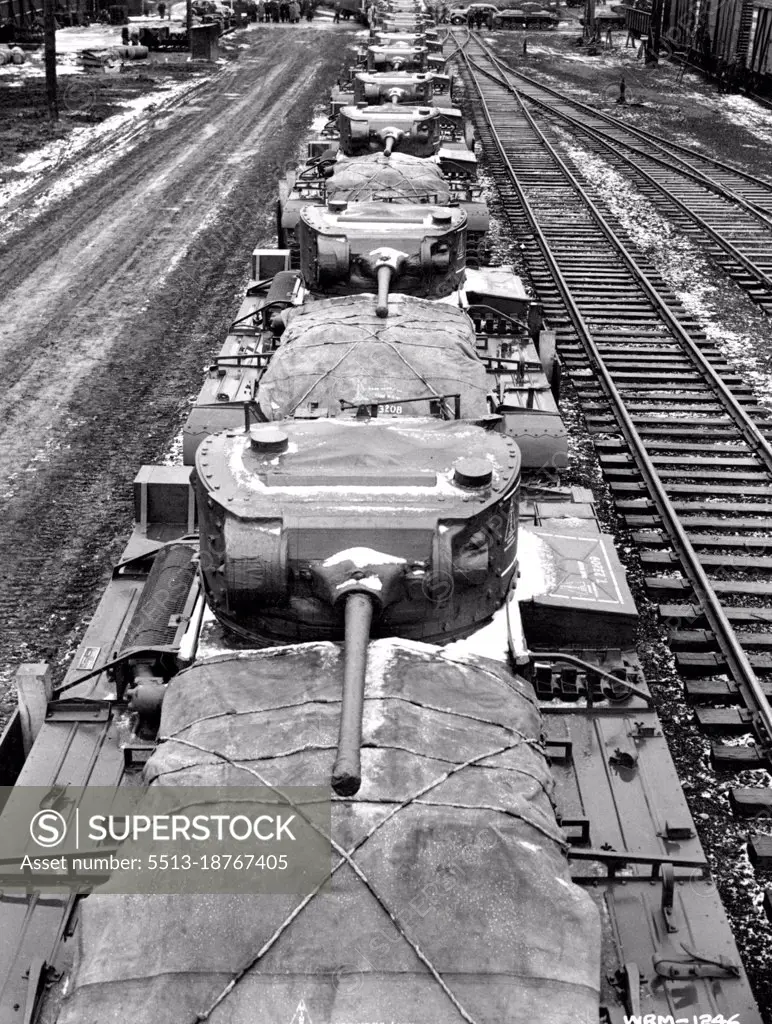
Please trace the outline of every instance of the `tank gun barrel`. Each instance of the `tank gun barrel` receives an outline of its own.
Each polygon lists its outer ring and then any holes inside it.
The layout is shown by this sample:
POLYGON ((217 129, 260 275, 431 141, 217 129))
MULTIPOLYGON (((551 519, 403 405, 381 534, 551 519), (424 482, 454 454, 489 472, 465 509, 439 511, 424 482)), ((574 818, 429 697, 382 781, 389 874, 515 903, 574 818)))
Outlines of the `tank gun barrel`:
POLYGON ((361 783, 360 753, 362 734, 363 706, 369 636, 373 610, 373 602, 371 597, 361 591, 348 594, 345 607, 345 653, 342 698, 337 754, 332 775, 332 787, 339 796, 352 796, 359 790, 361 783))
POLYGON ((394 272, 393 267, 387 264, 382 264, 377 269, 377 274, 378 294, 376 312, 379 318, 384 318, 388 316, 388 305, 389 287, 394 272))

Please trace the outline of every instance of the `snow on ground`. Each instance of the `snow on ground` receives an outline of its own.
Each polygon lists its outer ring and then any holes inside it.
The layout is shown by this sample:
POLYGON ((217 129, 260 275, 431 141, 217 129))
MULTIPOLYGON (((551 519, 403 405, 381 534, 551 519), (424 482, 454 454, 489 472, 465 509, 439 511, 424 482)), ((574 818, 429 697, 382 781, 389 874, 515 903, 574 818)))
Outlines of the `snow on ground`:
MULTIPOLYGON (((547 56, 557 65, 562 61, 579 64, 583 64, 594 69, 632 65, 639 65, 641 61, 638 55, 638 48, 634 46, 626 47, 624 45, 614 46, 610 49, 602 49, 595 55, 590 55, 579 51, 573 52, 540 43, 532 42, 529 38, 528 45, 528 56, 547 56)), ((518 70, 525 71, 528 67, 522 66, 518 70)), ((624 40, 624 31, 620 35, 624 40)))
POLYGON ((651 257, 659 271, 670 284, 685 308, 699 323, 709 340, 714 341, 756 389, 760 403, 772 405, 772 357, 770 350, 772 331, 769 320, 732 282, 717 270, 698 245, 663 218, 654 207, 627 179, 601 158, 583 148, 564 131, 555 129, 561 148, 567 153, 582 176, 599 190, 604 202, 636 247, 651 257))
POLYGON ((762 141, 768 144, 772 144, 772 109, 767 109, 748 97, 737 95, 711 97, 718 115, 732 123, 740 124, 762 141))
MULTIPOLYGON (((577 99, 610 108, 619 119, 638 121, 642 113, 646 119, 661 110, 677 120, 705 120, 720 128, 722 122, 732 129, 742 128, 757 139, 760 146, 772 142, 772 111, 742 95, 719 95, 714 84, 674 62, 661 61, 657 67, 646 67, 638 46, 625 46, 625 34, 624 30, 614 32, 614 44, 611 49, 602 48, 593 56, 554 36, 548 40, 539 35, 528 39, 528 58, 520 58, 520 42, 500 36, 495 40, 507 61, 518 70, 565 92, 577 99), (617 75, 626 77, 627 105, 621 108, 616 105, 619 89, 617 75), (560 74, 563 70, 571 77, 569 82, 560 74)), ((582 28, 573 20, 568 20, 559 27, 578 38, 582 28)), ((677 141, 702 149, 705 143, 699 139, 685 138, 679 130, 677 141)), ((741 148, 755 148, 751 140, 741 148)), ((672 133, 672 124, 665 133, 672 133)))
POLYGON ((43 176, 60 166, 61 172, 46 191, 34 201, 35 211, 32 215, 33 219, 55 202, 98 175, 136 143, 146 128, 146 119, 142 115, 176 103, 201 83, 202 79, 209 76, 205 74, 120 102, 125 109, 99 123, 75 128, 65 137, 51 141, 30 153, 14 168, 14 176, 0 185, 0 227, 7 222, 13 211, 4 209, 14 200, 18 200, 38 185, 43 176), (105 145, 100 153, 86 157, 87 151, 101 142, 105 145))
MULTIPOLYGON (((57 75, 81 74, 83 69, 78 62, 77 55, 84 49, 102 50, 122 45, 121 26, 111 26, 93 25, 88 27, 59 29, 56 33, 57 75)), ((20 65, 7 64, 0 67, 0 78, 5 84, 20 85, 29 78, 41 78, 45 76, 43 47, 35 51, 25 51, 25 63, 20 65)), ((156 20, 145 19, 146 23, 160 23, 156 20)))
MULTIPOLYGON (((0 80, 4 85, 14 88, 21 88, 29 79, 41 79, 45 77, 44 59, 43 50, 27 52, 25 63, 21 65, 7 64, 0 66, 0 80)), ((83 74, 83 69, 75 55, 68 52, 57 59, 57 77, 68 76, 74 74, 83 74)), ((120 36, 117 44, 113 42, 109 45, 120 45, 120 36)))

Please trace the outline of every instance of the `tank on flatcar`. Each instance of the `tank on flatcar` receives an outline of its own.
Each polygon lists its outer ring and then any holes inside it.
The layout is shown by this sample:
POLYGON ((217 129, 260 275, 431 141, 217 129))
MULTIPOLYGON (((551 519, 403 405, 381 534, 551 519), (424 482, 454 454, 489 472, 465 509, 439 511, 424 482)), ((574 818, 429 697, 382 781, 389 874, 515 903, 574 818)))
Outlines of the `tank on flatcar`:
POLYGON ((392 103, 411 105, 432 105, 443 109, 452 107, 452 76, 435 72, 366 72, 353 68, 349 80, 343 80, 331 92, 330 113, 335 116, 343 106, 364 104, 373 105, 392 103))
POLYGON ((420 17, 429 25, 433 25, 433 19, 429 13, 423 5, 410 2, 410 0, 395 0, 395 2, 381 3, 375 4, 372 9, 372 21, 383 16, 413 16, 420 17))
MULTIPOLYGON (((217 618, 231 631, 258 645, 344 637, 346 602, 352 593, 364 594, 371 604, 373 637, 395 635, 432 642, 468 634, 501 605, 515 570, 520 457, 514 440, 459 420, 444 420, 418 414, 432 402, 452 408, 450 373, 460 358, 435 331, 404 350, 416 362, 402 380, 375 381, 366 353, 388 365, 383 336, 371 345, 362 344, 359 361, 352 356, 326 387, 313 388, 314 341, 307 339, 275 364, 294 373, 288 382, 272 376, 264 399, 289 408, 300 400, 304 380, 309 400, 277 427, 258 424, 249 431, 229 431, 206 438, 196 456, 195 484, 201 523, 201 569, 208 600, 217 618), (427 356, 433 357, 437 399, 427 401, 425 385, 413 377, 427 366, 427 356), (333 403, 360 411, 360 415, 328 417, 316 410, 333 403), (392 415, 375 416, 379 405, 392 415)), ((353 329, 363 337, 361 324, 378 323, 371 306, 353 329)), ((461 388, 462 404, 475 401, 474 381, 461 388)), ((486 412, 484 393, 477 401, 483 418, 486 412)), ((322 333, 335 324, 333 319, 320 326, 322 333)), ((399 322, 403 327, 410 314, 409 308, 399 322)), ((484 386, 484 371, 475 385, 484 386)))
POLYGON ((373 27, 387 32, 401 32, 426 31, 428 24, 428 19, 423 15, 412 13, 392 13, 386 12, 376 16, 373 27))
MULTIPOLYGON (((363 691, 361 789, 357 796, 335 801, 324 827, 336 845, 326 864, 333 878, 321 894, 260 895, 267 872, 254 868, 253 893, 161 896, 92 895, 82 904, 78 929, 79 957, 58 1024, 129 1021, 133 1024, 179 1024, 207 1018, 214 1024, 296 1024, 325 1021, 457 1021, 570 1024, 599 1018, 600 918, 588 891, 572 882, 562 833, 549 798, 554 784, 541 739, 542 722, 530 685, 491 661, 455 658, 425 644, 378 641, 370 645, 363 691)), ((229 810, 229 789, 268 780, 295 803, 286 813, 312 814, 308 798, 327 791, 338 748, 340 697, 346 678, 345 654, 333 644, 316 643, 282 650, 226 654, 190 667, 170 684, 160 728, 170 738, 153 753, 140 781, 173 796, 177 787, 207 787, 222 794, 216 811, 229 810)))
POLYGON ((429 157, 437 153, 441 144, 441 111, 435 107, 417 107, 393 105, 345 107, 339 111, 338 120, 340 147, 346 155, 354 156, 381 151, 388 153, 395 151, 419 157, 429 157))
POLYGON ((467 215, 467 261, 471 252, 478 261, 489 225, 489 215, 479 187, 470 182, 461 182, 445 177, 438 162, 395 152, 388 157, 381 152, 352 159, 342 155, 325 162, 315 163, 287 177, 281 184, 277 213, 279 246, 290 250, 292 267, 300 267, 300 251, 297 232, 301 211, 307 205, 342 201, 348 203, 377 201, 402 204, 423 203, 442 206, 459 206, 467 215))
MULTIPOLYGON (((185 428, 184 456, 189 463, 202 438, 217 428, 240 422, 243 402, 258 397, 270 371, 270 364, 287 345, 282 332, 289 310, 309 304, 309 290, 318 297, 360 292, 364 310, 372 292, 378 292, 377 309, 385 318, 399 292, 425 298, 428 317, 440 318, 450 314, 436 300, 448 303, 447 310, 460 312, 467 325, 469 351, 476 352, 489 377, 489 413, 499 417, 500 430, 521 441, 526 466, 564 466, 567 455, 567 436, 556 405, 559 378, 553 333, 544 330, 539 306, 527 294, 518 278, 507 268, 469 268, 464 252, 466 213, 458 207, 372 202, 308 206, 298 213, 296 239, 302 271, 277 275, 271 284, 257 284, 238 317, 239 327, 227 341, 185 428)), ((331 358, 337 343, 333 335, 325 344, 331 358)), ((264 278, 264 271, 256 266, 255 277, 264 278)), ((323 415, 337 415, 332 408, 323 415)))
MULTIPOLYGON (((455 108, 415 107, 408 104, 382 104, 371 106, 362 105, 341 107, 333 128, 333 122, 328 123, 327 136, 330 140, 322 151, 338 148, 347 156, 357 156, 378 151, 389 152, 394 150, 420 157, 430 157, 439 152, 441 166, 446 176, 470 180, 476 176, 477 161, 474 152, 474 133, 464 121, 461 111, 455 108)), ((315 149, 315 143, 310 143, 309 154, 315 149)))
POLYGON ((391 13, 402 12, 410 12, 417 11, 422 13, 426 13, 424 5, 415 2, 415 0, 379 0, 376 6, 378 11, 391 13))
POLYGON ((417 47, 426 46, 426 35, 422 32, 387 33, 380 30, 374 30, 369 36, 368 46, 395 46, 399 47, 406 46, 417 47))
POLYGON ((375 29, 370 35, 370 45, 377 46, 401 45, 416 46, 425 46, 430 53, 441 53, 443 48, 440 40, 433 35, 429 35, 426 31, 387 32, 381 29, 375 29))
POLYGON ((437 76, 430 72, 411 72, 371 73, 359 72, 354 75, 352 83, 352 103, 357 106, 362 103, 369 105, 377 105, 381 103, 394 103, 420 105, 439 105, 433 102, 439 91, 437 87, 437 76))
POLYGON ((387 44, 382 46, 368 46, 364 58, 364 66, 368 72, 382 72, 406 71, 426 72, 429 67, 429 53, 426 46, 399 46, 387 44))

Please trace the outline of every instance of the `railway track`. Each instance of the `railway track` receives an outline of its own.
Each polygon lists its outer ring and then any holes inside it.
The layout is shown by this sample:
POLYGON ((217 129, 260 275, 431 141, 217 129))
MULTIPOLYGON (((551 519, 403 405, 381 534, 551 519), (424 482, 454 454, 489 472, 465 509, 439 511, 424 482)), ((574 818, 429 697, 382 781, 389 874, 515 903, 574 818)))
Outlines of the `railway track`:
POLYGON ((683 231, 702 235, 704 248, 731 278, 768 314, 772 314, 772 184, 675 144, 662 142, 645 132, 571 98, 506 65, 477 39, 473 44, 487 74, 497 76, 503 85, 516 91, 538 124, 559 126, 581 138, 582 146, 631 179, 640 192, 683 231))
MULTIPOLYGON (((735 814, 747 818, 772 817, 772 706, 772 639, 772 453, 764 411, 714 343, 709 341, 650 262, 633 254, 621 239, 618 226, 602 212, 545 136, 520 94, 473 41, 459 51, 476 126, 507 215, 524 247, 534 286, 557 333, 559 349, 576 388, 618 511, 635 535, 650 594, 669 629, 671 646, 700 726, 711 735, 714 765, 728 770, 763 769, 758 787, 737 785, 729 792, 735 814)), ((750 838, 749 855, 757 865, 772 865, 771 837, 761 832, 750 838)))
POLYGON ((529 89, 534 97, 551 99, 555 108, 584 113, 606 131, 609 137, 625 145, 633 138, 646 145, 648 153, 661 155, 673 167, 681 167, 683 171, 709 180, 712 184, 758 208, 772 217, 772 180, 752 174, 709 155, 670 140, 664 140, 641 128, 625 123, 558 90, 516 69, 497 58, 496 63, 519 83, 519 91, 529 97, 529 89))

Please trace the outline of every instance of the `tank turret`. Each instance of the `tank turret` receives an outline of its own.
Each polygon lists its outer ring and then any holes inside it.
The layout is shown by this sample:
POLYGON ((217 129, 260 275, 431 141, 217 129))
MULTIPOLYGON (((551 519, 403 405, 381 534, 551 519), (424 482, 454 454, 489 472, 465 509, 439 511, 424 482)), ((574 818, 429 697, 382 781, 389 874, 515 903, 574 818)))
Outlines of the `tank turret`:
POLYGON ((491 616, 502 601, 515 571, 520 457, 515 441, 466 422, 408 418, 383 422, 377 419, 296 421, 227 431, 208 437, 197 451, 194 478, 201 534, 201 568, 207 596, 215 615, 227 627, 255 644, 343 637, 345 610, 353 594, 365 595, 372 612, 371 636, 402 636, 431 642, 464 635, 491 616))
POLYGON ((334 88, 331 95, 330 111, 333 118, 344 106, 364 103, 370 105, 393 103, 412 105, 431 105, 443 109, 452 107, 452 77, 435 71, 396 71, 374 72, 355 70, 350 81, 334 88))
POLYGON ((387 106, 349 106, 342 108, 338 116, 338 122, 341 151, 348 156, 357 156, 364 153, 380 151, 389 152, 394 150, 420 157, 429 157, 438 151, 441 143, 441 116, 437 107, 387 106))
POLYGON ((429 72, 405 72, 377 73, 359 72, 353 78, 353 96, 354 104, 364 103, 371 105, 392 102, 407 104, 430 104, 435 94, 434 76, 429 72))
POLYGON ((442 53, 442 43, 431 30, 424 27, 420 29, 392 32, 388 32, 380 28, 374 29, 370 37, 370 45, 378 46, 401 45, 421 46, 426 47, 429 53, 442 53))
POLYGON ((308 206, 301 211, 298 232, 301 269, 306 285, 314 291, 330 295, 378 291, 378 315, 388 316, 388 294, 397 291, 428 298, 440 298, 450 294, 463 283, 466 249, 466 212, 460 208, 424 205, 406 205, 377 202, 347 204, 336 199, 326 207, 308 206))
POLYGON ((371 72, 396 71, 426 71, 428 67, 428 49, 423 46, 371 46, 367 47, 366 64, 367 70, 371 72))

